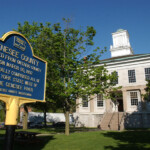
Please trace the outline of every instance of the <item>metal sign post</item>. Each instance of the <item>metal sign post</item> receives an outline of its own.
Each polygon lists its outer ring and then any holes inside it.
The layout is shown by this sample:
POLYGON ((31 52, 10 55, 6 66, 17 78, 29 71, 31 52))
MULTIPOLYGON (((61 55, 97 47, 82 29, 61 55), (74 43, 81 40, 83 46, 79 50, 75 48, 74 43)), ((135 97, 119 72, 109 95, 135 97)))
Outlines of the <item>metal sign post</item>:
POLYGON ((13 143, 15 128, 17 124, 17 121, 19 108, 22 104, 27 103, 32 103, 37 101, 40 102, 45 102, 45 96, 46 80, 47 62, 39 58, 33 54, 33 50, 28 40, 21 34, 17 32, 12 31, 7 33, 0 39, 0 100, 4 101, 6 104, 6 118, 5 122, 6 128, 6 133, 5 150, 12 150, 13 148, 13 143))
POLYGON ((5 123, 6 127, 5 142, 5 150, 12 150, 13 148, 13 143, 15 130, 17 122, 18 114, 19 106, 19 102, 17 98, 14 98, 6 99, 5 98, 2 100, 7 101, 6 106, 6 118, 5 123))

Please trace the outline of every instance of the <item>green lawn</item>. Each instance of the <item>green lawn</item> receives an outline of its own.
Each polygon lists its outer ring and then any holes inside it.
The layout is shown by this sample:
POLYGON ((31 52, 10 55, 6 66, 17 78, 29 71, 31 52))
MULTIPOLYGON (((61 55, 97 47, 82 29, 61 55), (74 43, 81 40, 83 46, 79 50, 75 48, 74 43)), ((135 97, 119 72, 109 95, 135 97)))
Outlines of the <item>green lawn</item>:
MULTIPOLYGON (((63 134, 55 134, 51 132, 52 134, 50 135, 37 137, 37 141, 32 142, 34 143, 26 142, 21 142, 15 141, 14 150, 34 150, 32 149, 39 150, 150 150, 150 130, 137 130, 135 131, 126 131, 120 132, 108 131, 110 132, 104 131, 99 131, 85 132, 71 133, 70 136, 66 136, 63 134)), ((5 140, 1 139, 4 135, 4 131, 0 130, 0 150, 3 146, 4 141, 5 140)), ((43 133, 48 133, 48 130, 30 130, 28 131, 33 131, 43 133)))

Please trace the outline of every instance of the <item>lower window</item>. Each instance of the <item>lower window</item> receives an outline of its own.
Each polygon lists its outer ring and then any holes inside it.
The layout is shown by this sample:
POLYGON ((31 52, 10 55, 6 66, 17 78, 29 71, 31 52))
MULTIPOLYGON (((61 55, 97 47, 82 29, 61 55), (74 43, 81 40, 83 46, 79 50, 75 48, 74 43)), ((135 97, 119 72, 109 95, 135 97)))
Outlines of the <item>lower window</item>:
POLYGON ((97 107, 103 107, 104 105, 104 103, 103 98, 101 94, 97 94, 97 107))
POLYGON ((138 93, 136 92, 130 92, 131 106, 137 106, 138 104, 138 93))
POLYGON ((84 95, 86 96, 82 96, 82 107, 88 107, 88 96, 84 95))

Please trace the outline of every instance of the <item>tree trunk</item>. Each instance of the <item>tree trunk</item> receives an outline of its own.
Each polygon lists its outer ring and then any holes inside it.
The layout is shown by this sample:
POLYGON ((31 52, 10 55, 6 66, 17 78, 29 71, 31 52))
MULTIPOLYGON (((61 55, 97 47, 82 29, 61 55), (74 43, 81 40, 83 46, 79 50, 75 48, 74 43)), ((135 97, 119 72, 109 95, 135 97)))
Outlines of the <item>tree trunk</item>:
POLYGON ((44 127, 48 126, 47 125, 46 116, 46 110, 44 108, 44 127))
POLYGON ((65 120, 66 118, 65 127, 65 135, 67 135, 68 137, 69 133, 69 111, 66 111, 65 114, 65 120))
POLYGON ((23 120, 23 128, 24 130, 28 129, 28 110, 26 105, 24 105, 24 109, 23 120))

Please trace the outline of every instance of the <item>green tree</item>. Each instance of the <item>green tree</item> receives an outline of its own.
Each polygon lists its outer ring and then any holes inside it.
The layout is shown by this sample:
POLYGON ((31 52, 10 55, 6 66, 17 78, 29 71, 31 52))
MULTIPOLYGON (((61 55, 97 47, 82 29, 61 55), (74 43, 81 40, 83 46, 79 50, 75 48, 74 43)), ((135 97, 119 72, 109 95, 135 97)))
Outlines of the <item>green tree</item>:
POLYGON ((30 106, 34 107, 43 111, 44 115, 44 123, 46 127, 46 111, 49 110, 48 106, 55 109, 56 107, 53 105, 57 103, 55 102, 56 96, 59 92, 57 94, 57 86, 54 86, 56 80, 57 80, 59 72, 58 72, 56 63, 58 58, 56 57, 58 52, 57 45, 57 36, 54 34, 58 34, 58 32, 59 24, 55 24, 52 26, 51 27, 50 23, 46 23, 46 25, 41 24, 43 23, 37 24, 39 23, 34 22, 31 24, 29 24, 26 20, 22 26, 21 23, 18 23, 18 28, 19 29, 15 30, 21 33, 28 39, 32 46, 34 51, 34 54, 39 57, 44 59, 48 62, 47 75, 47 80, 46 89, 47 87, 46 94, 46 99, 47 103, 45 104, 38 103, 34 104, 27 104, 30 106))
POLYGON ((39 26, 36 22, 31 25, 26 21, 23 26, 19 23, 18 27, 18 31, 25 35, 29 40, 35 51, 35 54, 48 61, 47 87, 46 98, 47 101, 51 100, 56 101, 57 107, 62 108, 66 118, 65 134, 69 136, 69 114, 78 104, 76 104, 76 99, 85 95, 92 95, 100 93, 104 95, 105 97, 109 97, 114 88, 115 82, 113 82, 117 77, 113 74, 108 74, 104 64, 100 60, 100 56, 104 53, 106 49, 102 50, 98 47, 92 50, 91 49, 94 44, 93 39, 96 34, 95 28, 89 26, 83 31, 74 29, 70 27, 70 20, 63 19, 66 24, 64 29, 62 29, 59 23, 51 26, 49 22, 45 26, 41 23, 39 26))
POLYGON ((0 101, 0 122, 4 122, 5 120, 6 112, 5 103, 2 101, 0 101))
POLYGON ((149 101, 150 101, 150 80, 147 80, 147 82, 145 90, 146 93, 142 96, 144 96, 144 100, 149 101))

